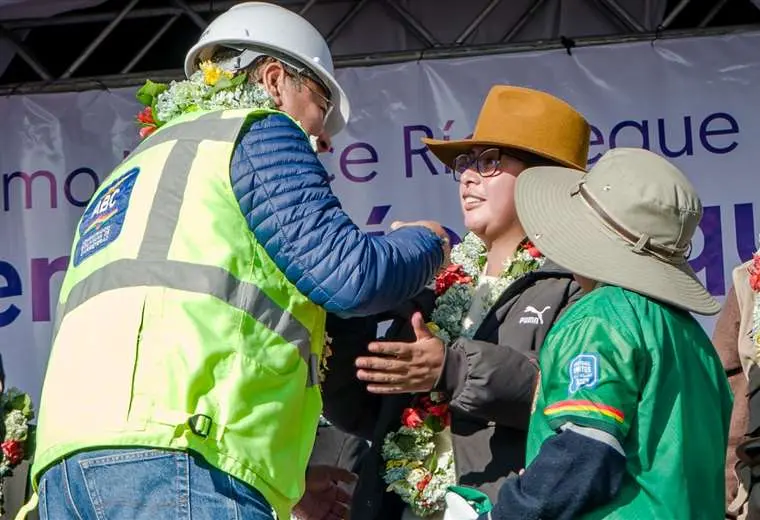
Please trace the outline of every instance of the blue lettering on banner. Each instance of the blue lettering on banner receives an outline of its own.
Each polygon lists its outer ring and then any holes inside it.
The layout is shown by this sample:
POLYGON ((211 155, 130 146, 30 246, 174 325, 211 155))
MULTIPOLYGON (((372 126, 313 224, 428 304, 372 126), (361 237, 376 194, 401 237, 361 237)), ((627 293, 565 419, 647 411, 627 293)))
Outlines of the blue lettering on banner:
POLYGON ((569 368, 570 375, 569 394, 573 394, 581 388, 587 388, 592 389, 598 384, 600 368, 599 365, 599 355, 595 353, 584 353, 578 355, 571 360, 569 368))
POLYGON ((102 190, 87 208, 79 226, 79 239, 75 248, 74 266, 79 265, 82 261, 98 252, 117 239, 122 229, 131 194, 140 168, 132 168, 108 187, 102 190))

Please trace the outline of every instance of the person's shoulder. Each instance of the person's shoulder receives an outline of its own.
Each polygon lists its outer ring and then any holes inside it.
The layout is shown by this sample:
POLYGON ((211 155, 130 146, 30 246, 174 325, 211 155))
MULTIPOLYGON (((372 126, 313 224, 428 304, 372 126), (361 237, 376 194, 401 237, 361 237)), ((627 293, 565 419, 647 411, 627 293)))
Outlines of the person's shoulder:
POLYGON ((539 269, 527 274, 532 280, 532 286, 543 292, 553 292, 564 295, 569 292, 574 292, 578 288, 571 272, 547 260, 539 269))
POLYGON ((638 328, 636 324, 638 320, 636 306, 641 303, 637 294, 616 286, 603 285, 584 295, 568 309, 564 315, 555 326, 556 332, 564 331, 575 334, 577 329, 606 329, 621 331, 638 328))
POLYGON ((265 130, 278 128, 292 130, 301 130, 297 123, 287 114, 283 112, 274 110, 268 110, 264 112, 251 112, 247 120, 248 126, 248 132, 256 130, 265 130))
POLYGON ((615 325, 615 328, 633 339, 638 343, 650 343, 652 339, 651 334, 659 334, 666 330, 676 330, 682 335, 688 335, 701 341, 707 337, 698 321, 687 311, 670 304, 637 292, 618 286, 605 285, 596 289, 590 293, 579 302, 584 304, 586 314, 615 325))

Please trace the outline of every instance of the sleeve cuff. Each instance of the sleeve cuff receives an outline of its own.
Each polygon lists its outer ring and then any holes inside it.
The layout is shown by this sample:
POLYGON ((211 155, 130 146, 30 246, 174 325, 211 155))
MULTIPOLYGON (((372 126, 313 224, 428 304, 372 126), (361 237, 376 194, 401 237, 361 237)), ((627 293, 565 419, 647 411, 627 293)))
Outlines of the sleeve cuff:
POLYGON ((449 399, 454 399, 461 391, 465 384, 467 373, 467 362, 464 350, 455 348, 453 345, 445 348, 444 364, 440 375, 434 387, 434 390, 446 393, 449 399))

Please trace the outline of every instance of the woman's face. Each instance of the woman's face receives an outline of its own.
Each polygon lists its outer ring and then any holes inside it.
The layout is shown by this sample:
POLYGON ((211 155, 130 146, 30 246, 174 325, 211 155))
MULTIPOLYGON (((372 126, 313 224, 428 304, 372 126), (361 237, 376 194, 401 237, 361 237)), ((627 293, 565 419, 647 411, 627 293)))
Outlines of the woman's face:
POLYGON ((486 242, 490 243, 519 224, 514 201, 514 193, 517 176, 527 167, 524 162, 508 155, 496 148, 475 146, 470 151, 467 158, 459 158, 459 169, 455 168, 455 175, 460 175, 459 184, 460 200, 465 227, 486 242))

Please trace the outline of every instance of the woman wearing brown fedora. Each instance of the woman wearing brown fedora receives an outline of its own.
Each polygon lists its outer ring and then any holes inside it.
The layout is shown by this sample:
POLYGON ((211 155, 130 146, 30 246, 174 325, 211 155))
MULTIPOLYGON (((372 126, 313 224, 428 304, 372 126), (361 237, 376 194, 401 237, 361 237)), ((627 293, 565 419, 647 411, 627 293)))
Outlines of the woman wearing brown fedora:
POLYGON ((529 166, 552 165, 574 168, 580 177, 588 155, 590 128, 583 116, 563 101, 540 91, 508 86, 494 86, 485 100, 472 138, 458 141, 424 140, 436 157, 451 167, 458 183, 464 223, 470 232, 452 251, 452 265, 437 276, 434 289, 427 290, 392 314, 366 319, 328 321, 334 347, 323 388, 326 417, 339 427, 370 440, 373 445, 363 461, 352 505, 352 518, 367 520, 448 519, 444 496, 448 485, 471 485, 494 499, 505 477, 523 467, 528 423, 538 374, 537 353, 554 320, 581 294, 570 273, 547 261, 526 237, 515 211, 514 188, 517 177, 529 166), (373 341, 378 321, 394 319, 383 341, 373 341))

